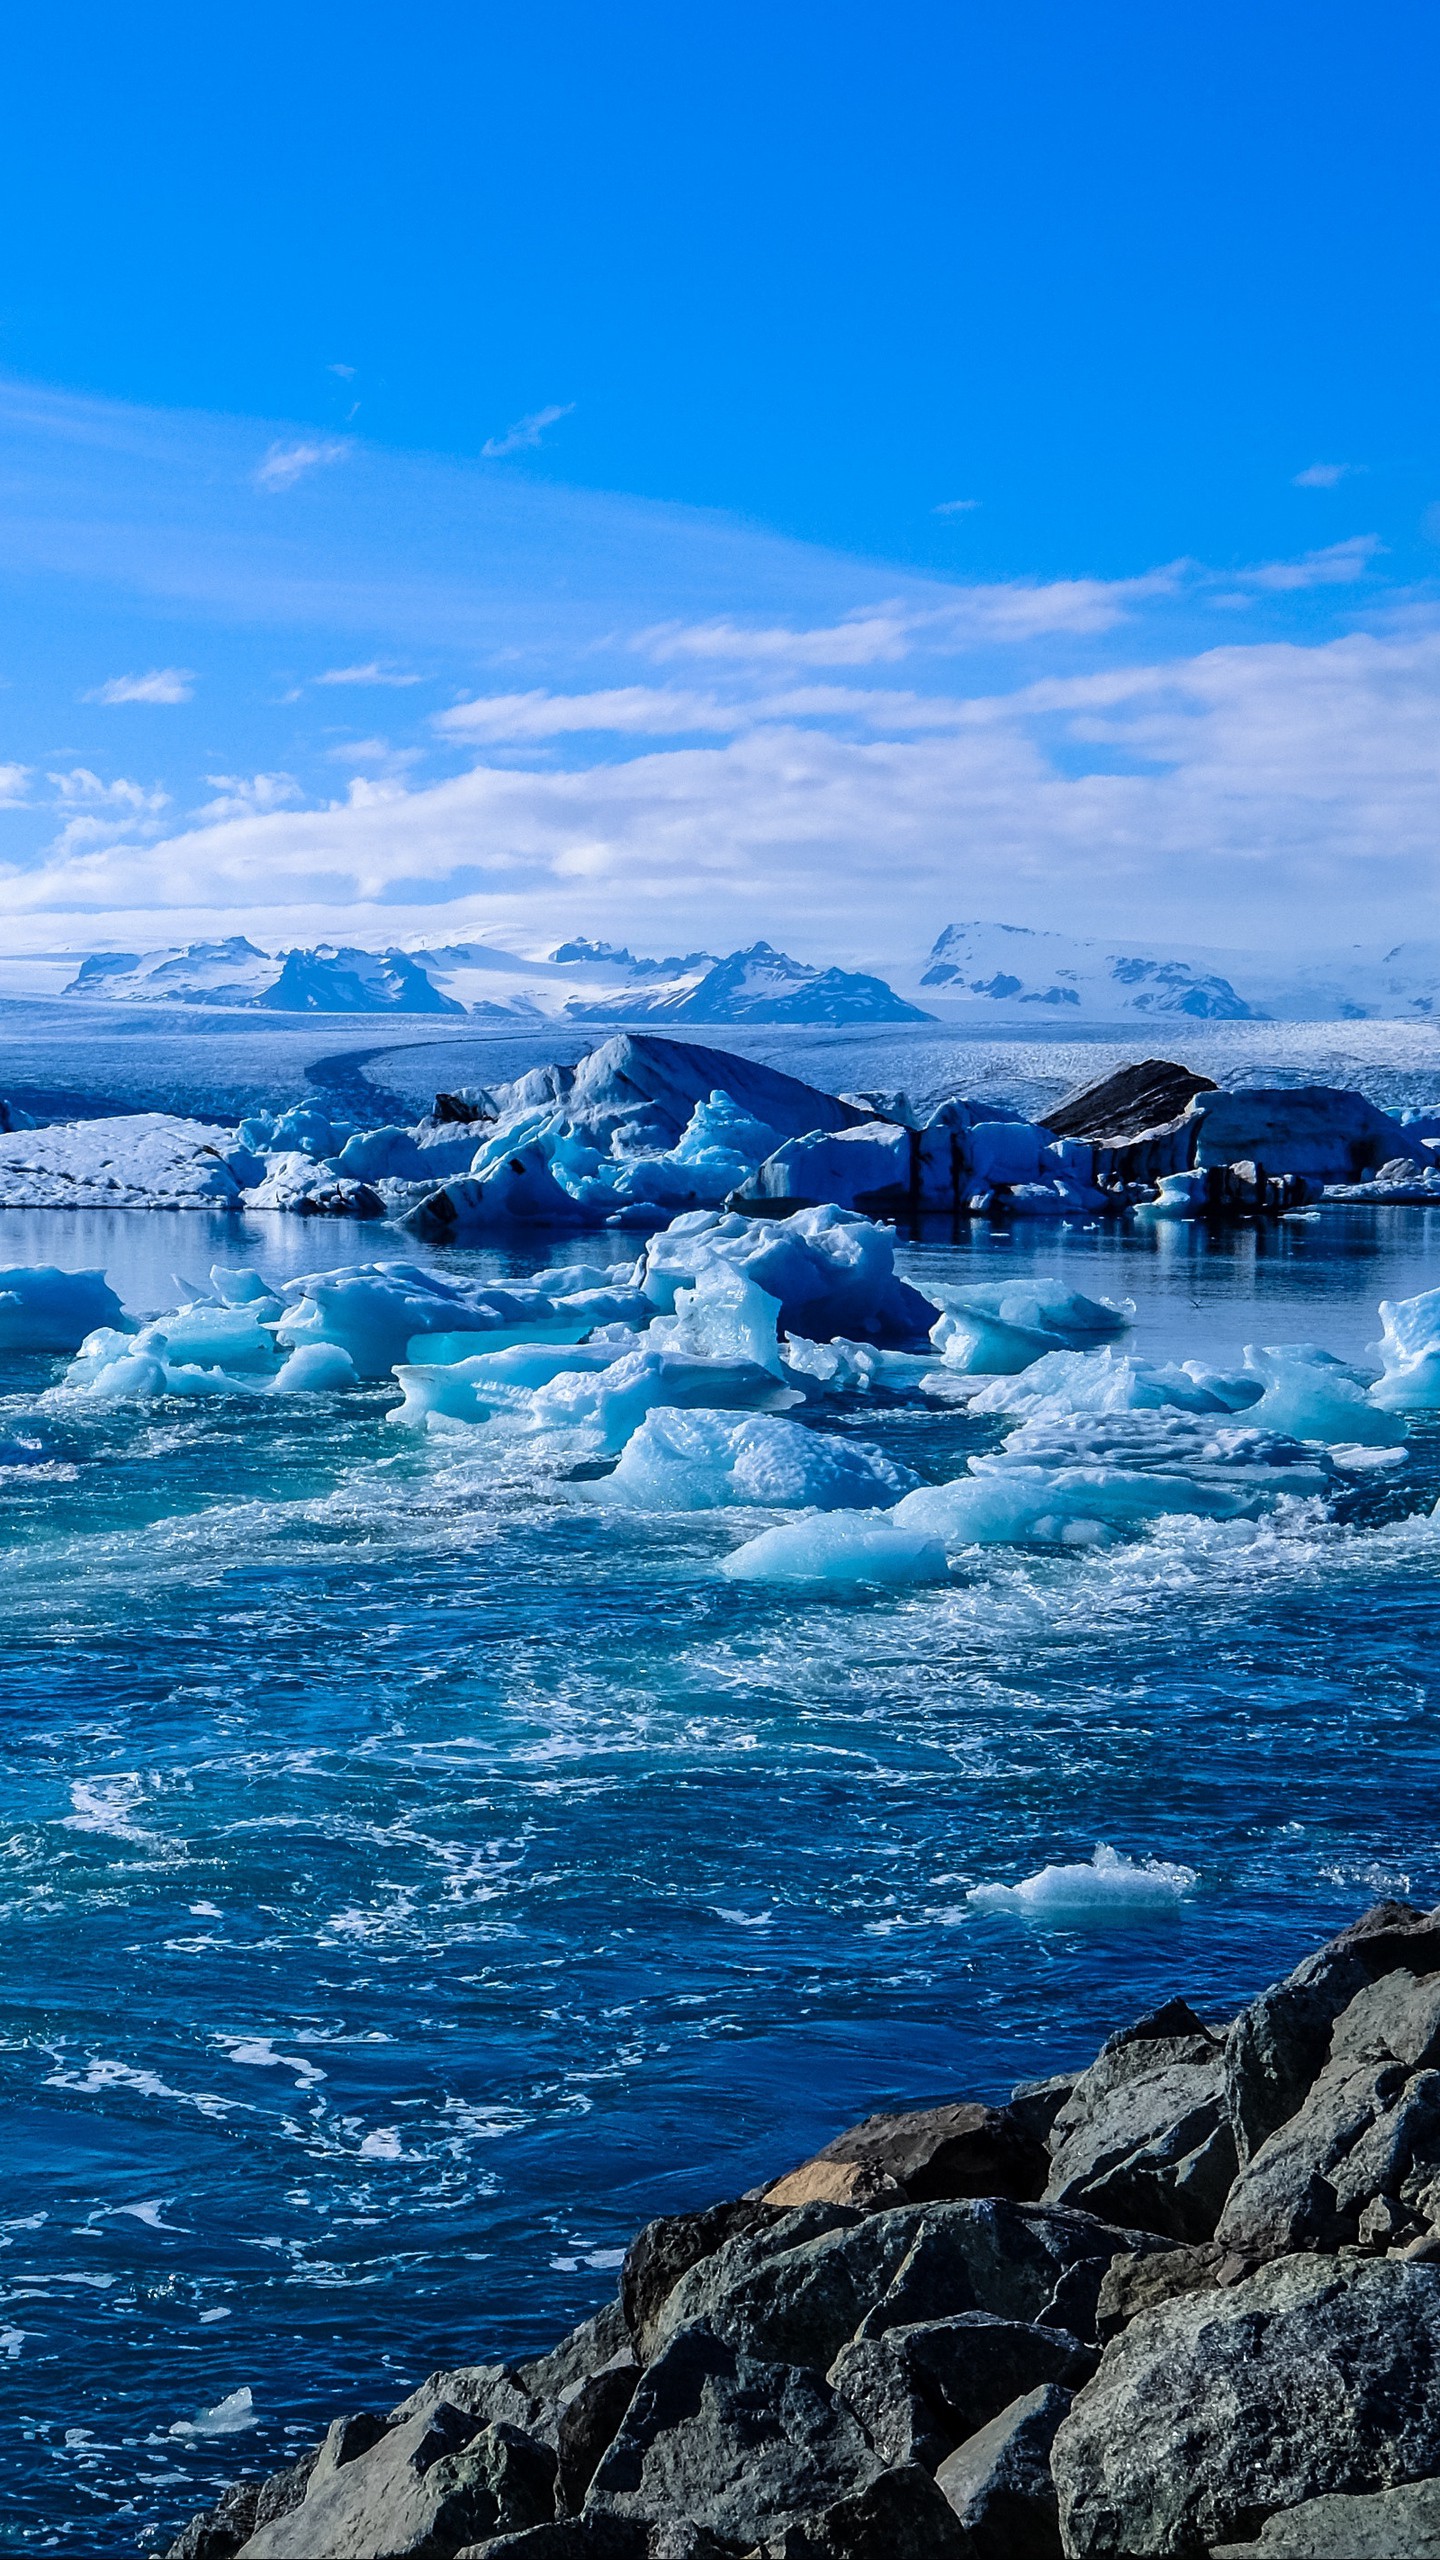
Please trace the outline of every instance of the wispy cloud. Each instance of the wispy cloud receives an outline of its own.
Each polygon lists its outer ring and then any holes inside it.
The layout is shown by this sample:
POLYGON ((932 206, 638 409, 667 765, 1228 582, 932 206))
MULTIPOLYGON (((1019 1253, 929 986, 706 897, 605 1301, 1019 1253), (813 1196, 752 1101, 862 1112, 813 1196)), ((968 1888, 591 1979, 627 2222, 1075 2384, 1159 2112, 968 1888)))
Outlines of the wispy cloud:
POLYGON ((589 732, 654 736, 732 730, 747 725, 753 715, 749 708, 723 704, 712 696, 660 688, 636 686, 572 695, 557 694, 538 689, 523 693, 484 697, 461 703, 435 716, 431 725, 442 737, 489 742, 521 742, 589 732))
POLYGON ((200 805, 191 813, 195 820, 215 820, 272 811, 299 802, 304 795, 295 777, 283 772, 261 772, 249 777, 208 773, 204 778, 218 796, 200 805))
POLYGON ((169 795, 158 786, 149 788, 123 777, 107 782, 90 768, 77 766, 63 771, 52 771, 47 776, 58 800, 67 805, 82 804, 137 815, 155 814, 169 804, 169 795))
POLYGON ((116 676, 82 696, 85 700, 108 706, 135 704, 154 705, 173 705, 185 703, 193 697, 195 679, 193 671, 174 667, 151 670, 143 674, 116 676))
POLYGON ((1316 461, 1293 475, 1292 485, 1299 488, 1328 490, 1334 488, 1347 478, 1360 475, 1368 466, 1344 463, 1316 461))
POLYGON ((899 659, 909 653, 917 618, 899 605, 884 605, 850 616, 838 623, 810 629, 773 625, 749 626, 724 617, 696 625, 662 624, 638 633, 634 645, 658 663, 684 658, 725 662, 858 666, 899 659))
POLYGON ((1140 604, 1175 595, 1190 572, 1190 563, 1176 562, 1127 580, 1076 579, 1045 582, 1018 581, 957 588, 945 604, 916 607, 891 599, 857 611, 838 622, 807 629, 784 625, 749 626, 725 617, 693 625, 660 624, 637 633, 633 645, 657 662, 686 659, 806 667, 854 667, 899 661, 915 653, 953 654, 986 642, 1018 643, 1050 636, 1094 636, 1127 620, 1140 604))
POLYGON ((980 508, 982 502, 975 498, 961 498, 937 503, 931 511, 938 515, 958 515, 974 511, 980 508))
POLYGON ((28 795, 31 778, 31 769, 23 764, 13 762, 0 764, 0 808, 16 808, 28 805, 28 795))
POLYGON ((503 435, 486 440, 481 449, 482 458, 494 460, 538 447, 546 430, 574 412, 575 404, 571 403, 547 406, 514 422, 503 435))
POLYGON ((314 678, 317 683, 329 686, 377 686, 403 688, 416 686, 423 680, 418 674, 388 668, 375 660, 366 663, 329 669, 314 678))
POLYGON ((1267 563, 1240 573, 1245 582, 1263 591, 1279 593, 1353 583, 1363 578, 1384 546, 1377 535, 1359 535, 1306 554, 1296 560, 1267 563))
POLYGON ((347 382, 353 380, 356 376, 357 368, 352 365, 339 361, 328 364, 327 370, 332 374, 347 382))
POLYGON ((267 491, 280 492, 290 489, 303 477, 316 469, 332 466, 347 458, 351 450, 350 444, 341 438, 273 442, 252 475, 257 486, 267 491))

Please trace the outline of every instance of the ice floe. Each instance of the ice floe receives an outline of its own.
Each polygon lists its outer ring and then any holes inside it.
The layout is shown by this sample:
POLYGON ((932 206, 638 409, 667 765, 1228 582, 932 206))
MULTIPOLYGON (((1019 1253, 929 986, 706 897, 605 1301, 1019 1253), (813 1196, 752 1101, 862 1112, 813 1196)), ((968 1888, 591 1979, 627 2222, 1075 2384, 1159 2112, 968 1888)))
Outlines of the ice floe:
POLYGON ((818 1586, 839 1592, 868 1588, 894 1588, 946 1580, 950 1568, 943 1543, 930 1535, 893 1526, 894 1515, 880 1512, 835 1511, 818 1513, 762 1532, 722 1560, 720 1571, 734 1581, 818 1586))
POLYGON ((1399 1302, 1383 1301, 1379 1309, 1384 1334, 1377 1348, 1383 1367, 1383 1376, 1370 1392, 1371 1403, 1390 1411, 1432 1411, 1440 1408, 1440 1288, 1399 1302))
POLYGON ((867 1444, 839 1439, 777 1416, 658 1407, 627 1439, 615 1470, 591 1489, 597 1498, 651 1511, 692 1511, 735 1505, 870 1510, 914 1481, 910 1472, 867 1444))
POLYGON ((1047 1865, 1013 1886, 989 1882, 970 1888, 966 1898, 976 1909, 1069 1921, 1171 1911, 1195 1886, 1199 1878, 1193 1867, 1152 1858, 1134 1861, 1105 1843, 1099 1843, 1090 1861, 1047 1865))
POLYGON ((121 1302, 100 1270, 64 1271, 52 1266, 0 1266, 0 1351, 73 1352, 87 1334, 100 1325, 116 1325, 122 1314, 121 1302))

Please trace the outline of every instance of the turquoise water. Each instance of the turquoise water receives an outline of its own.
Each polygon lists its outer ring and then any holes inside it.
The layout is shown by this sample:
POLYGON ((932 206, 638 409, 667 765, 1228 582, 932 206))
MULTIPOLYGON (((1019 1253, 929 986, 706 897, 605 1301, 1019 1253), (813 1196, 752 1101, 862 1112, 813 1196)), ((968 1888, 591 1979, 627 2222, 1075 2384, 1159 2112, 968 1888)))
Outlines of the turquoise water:
MULTIPOLYGON (((714 1568, 755 1516, 616 1517, 454 1441, 401 1439, 383 1420, 391 1395, 63 1410, 44 1396, 62 1364, 30 1357, 5 1367, 0 1427, 44 1439, 47 1464, 3 1474, 4 2068, 11 2166, 0 2269, 0 2365, 9 2547, 107 2555, 162 2543, 221 2480, 278 2461, 340 2408, 385 2405, 429 2368, 541 2343, 612 2289, 618 2252, 648 2214, 739 2190, 874 2106, 975 2092, 1085 2057, 1114 2025, 1179 1986, 1224 2011, 1378 1892, 1440 1898, 1435 1650, 1440 1432, 1417 1429, 1408 1467, 1261 1526, 1180 1521, 1107 1552, 988 1551, 940 1591, 826 1602, 725 1583, 714 1568), (1098 1840, 1195 1866, 1198 1890, 1166 1917, 1046 1929, 968 1905, 967 1887, 1091 1852, 1098 1840), (231 2432, 192 2431, 229 2401, 231 2432)), ((1192 1228, 924 1240, 905 1255, 913 1278, 980 1278, 1025 1261, 1137 1301, 1139 1349, 1233 1359, 1243 1342, 1307 1338, 1353 1354, 1374 1338, 1376 1301, 1440 1283, 1440 1221, 1430 1212, 1357 1212, 1212 1241, 1192 1228)), ((276 1275, 374 1253, 376 1237, 286 1222, 0 1215, 0 1258, 102 1263, 136 1310, 174 1301, 168 1275, 248 1258, 276 1275)), ((942 1479, 1000 1426, 873 1397, 827 1408, 825 1420, 942 1479)), ((547 1260, 548 1256, 437 1256, 500 1274, 547 1260)))

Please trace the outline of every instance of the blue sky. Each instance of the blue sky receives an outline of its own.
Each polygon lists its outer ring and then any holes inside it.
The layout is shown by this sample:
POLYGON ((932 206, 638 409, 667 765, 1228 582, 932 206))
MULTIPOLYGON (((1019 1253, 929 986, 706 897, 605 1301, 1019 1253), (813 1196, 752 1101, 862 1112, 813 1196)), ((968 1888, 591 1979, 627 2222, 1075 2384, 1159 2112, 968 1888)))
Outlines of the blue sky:
POLYGON ((499 930, 532 944, 588 928, 662 947, 768 933, 810 956, 895 960, 967 914, 1273 950, 1434 933, 1440 766, 1440 476, 1435 400, 1440 284, 1431 110, 1440 50, 1434 13, 1411 7, 891 7, 393 7, 308 0, 305 10, 63 7, 7 31, 14 117, 0 174, 0 902, 15 946, 141 945, 245 924, 262 940, 499 930))

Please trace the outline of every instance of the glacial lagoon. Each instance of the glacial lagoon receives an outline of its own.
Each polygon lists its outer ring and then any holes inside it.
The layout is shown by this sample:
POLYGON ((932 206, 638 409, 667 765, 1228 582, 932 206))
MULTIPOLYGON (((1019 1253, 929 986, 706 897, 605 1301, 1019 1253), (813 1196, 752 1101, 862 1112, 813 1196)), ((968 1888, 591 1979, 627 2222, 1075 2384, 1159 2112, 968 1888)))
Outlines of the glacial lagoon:
MULTIPOLYGON (((872 2108, 954 2093, 1001 2095, 1016 2076, 1071 2063, 1178 1981, 1224 2010, 1378 1893, 1440 1899, 1433 1660, 1440 1428, 1416 1420, 1405 1457, 1247 1519, 1167 1518, 1105 1546, 972 1549, 941 1587, 840 1594, 727 1581, 720 1562, 774 1516, 731 1508, 647 1517, 447 1435, 395 1431, 393 1386, 319 1397, 44 1403, 64 1360, 8 1355, 4 1430, 44 1438, 43 1460, 7 1469, 5 2078, 13 2149, 1 2312, 15 2548, 116 2553, 163 2542, 228 2477, 283 2461, 331 2417, 442 2365, 533 2348, 613 2290, 619 2253, 647 2215, 742 2190, 872 2108), (980 1891, 1095 1857, 1193 1872, 1177 1890, 1026 1907, 980 1891)), ((901 1269, 927 1291, 1042 1271, 1091 1296, 1135 1300, 1127 1353, 1235 1366, 1244 1344, 1308 1340, 1351 1360, 1377 1339, 1376 1304, 1440 1285, 1440 1215, 1396 1208, 1228 1230, 969 1224, 902 1244, 901 1269)), ((378 1230, 235 1216, 4 1213, 0 1259, 101 1264, 129 1307, 162 1307, 214 1261, 280 1278, 373 1256, 378 1230)), ((937 1483, 1001 1439, 1005 1420, 875 1388, 828 1397, 813 1425, 937 1483)), ((520 1281, 556 1251, 541 1239, 501 1251, 424 1254, 438 1272, 520 1281)))

